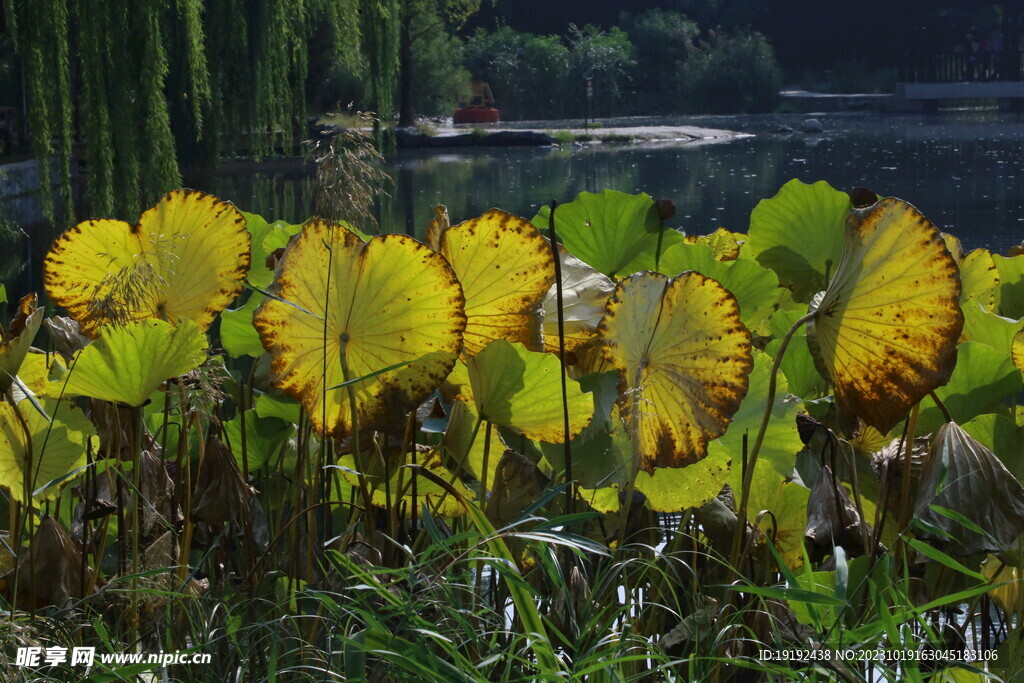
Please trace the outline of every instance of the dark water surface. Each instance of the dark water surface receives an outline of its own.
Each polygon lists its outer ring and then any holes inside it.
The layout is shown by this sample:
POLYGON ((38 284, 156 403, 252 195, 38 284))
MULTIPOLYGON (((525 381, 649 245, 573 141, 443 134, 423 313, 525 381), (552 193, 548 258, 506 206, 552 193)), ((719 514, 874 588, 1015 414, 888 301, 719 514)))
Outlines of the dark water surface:
MULTIPOLYGON (((1024 118, 1019 114, 1001 114, 994 111, 961 111, 931 115, 825 114, 816 117, 824 124, 824 134, 778 133, 781 125, 798 129, 809 114, 644 120, 645 125, 669 123, 725 128, 754 136, 716 144, 617 144, 552 148, 482 148, 399 152, 388 164, 397 184, 379 211, 383 230, 422 234, 436 204, 447 204, 453 222, 471 218, 494 206, 531 218, 542 203, 569 201, 582 191, 609 188, 673 199, 678 211, 671 225, 690 233, 707 233, 720 226, 745 232, 751 210, 760 199, 772 196, 788 179, 825 180, 841 190, 864 185, 879 194, 898 196, 914 204, 943 230, 959 236, 966 248, 985 247, 1002 252, 1024 240, 1024 118)), ((265 218, 301 222, 312 210, 305 192, 305 173, 294 164, 275 164, 187 177, 189 185, 235 202, 240 208, 262 214, 265 218)), ((31 246, 31 266, 19 258, 19 266, 0 274, 13 294, 38 281, 38 269, 52 235, 35 234, 31 246)))

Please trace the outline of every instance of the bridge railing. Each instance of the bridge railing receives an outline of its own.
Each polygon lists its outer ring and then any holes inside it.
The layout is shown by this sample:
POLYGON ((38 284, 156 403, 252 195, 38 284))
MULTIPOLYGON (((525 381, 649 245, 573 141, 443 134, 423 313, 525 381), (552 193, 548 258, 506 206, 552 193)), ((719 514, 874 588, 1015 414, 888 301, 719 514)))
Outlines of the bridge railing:
POLYGON ((911 55, 900 67, 900 80, 904 82, 947 82, 1021 80, 1024 75, 1024 52, 993 52, 981 53, 959 52, 947 52, 922 55, 911 55))

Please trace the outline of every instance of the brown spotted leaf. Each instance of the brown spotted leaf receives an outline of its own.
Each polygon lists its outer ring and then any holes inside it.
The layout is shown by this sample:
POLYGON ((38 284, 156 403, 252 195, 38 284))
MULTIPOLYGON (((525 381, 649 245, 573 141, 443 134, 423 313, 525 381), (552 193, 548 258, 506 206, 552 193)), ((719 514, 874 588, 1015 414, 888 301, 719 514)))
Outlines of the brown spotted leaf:
POLYGON ((392 234, 382 235, 365 242, 342 226, 312 220, 283 254, 272 291, 276 299, 267 299, 254 313, 253 322, 272 357, 273 382, 301 402, 314 426, 322 433, 344 436, 352 432, 349 386, 354 389, 359 424, 363 429, 382 425, 393 419, 404 423, 403 414, 419 405, 449 374, 460 351, 466 321, 461 286, 445 259, 409 236, 392 234), (340 386, 348 380, 359 380, 348 386, 340 386))
POLYGON ((723 434, 746 393, 752 365, 750 333, 740 320, 736 299, 716 281, 691 271, 672 278, 649 272, 635 274, 620 282, 609 301, 598 332, 605 344, 605 355, 620 374, 620 407, 628 432, 633 435, 641 467, 650 473, 655 467, 683 467, 706 457, 708 441, 723 434))
POLYGON ((496 338, 521 343, 534 350, 540 348, 540 312, 542 301, 554 282, 554 264, 549 245, 533 225, 526 220, 493 208, 483 215, 444 230, 440 236, 440 253, 448 259, 464 291, 466 304, 465 352, 473 356, 496 338))
POLYGON ((38 306, 36 294, 31 293, 21 299, 16 313, 6 330, 0 328, 0 378, 0 391, 5 391, 12 385, 13 377, 17 374, 42 323, 45 309, 38 306))
POLYGON ((909 203, 888 197, 869 208, 854 210, 848 219, 843 257, 828 288, 811 308, 814 315, 808 326, 808 341, 820 372, 833 383, 840 413, 848 420, 859 418, 884 434, 902 419, 910 408, 935 388, 947 382, 956 359, 956 344, 965 321, 959 305, 961 285, 957 267, 937 229, 909 203))
POLYGON ((165 195, 156 205, 144 212, 136 224, 107 219, 86 221, 67 230, 55 240, 44 262, 43 283, 50 298, 80 323, 82 332, 94 337, 100 325, 155 318, 174 323, 180 318, 192 320, 204 331, 241 291, 250 263, 250 239, 243 216, 232 204, 193 190, 175 190, 165 195))

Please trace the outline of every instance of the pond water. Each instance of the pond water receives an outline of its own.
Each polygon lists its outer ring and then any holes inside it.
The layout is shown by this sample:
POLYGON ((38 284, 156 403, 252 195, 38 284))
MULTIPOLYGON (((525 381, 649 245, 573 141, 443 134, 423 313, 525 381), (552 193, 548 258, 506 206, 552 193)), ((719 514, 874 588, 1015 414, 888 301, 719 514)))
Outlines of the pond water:
MULTIPOLYGON (((672 199, 678 208, 671 226, 700 235, 721 226, 745 232, 751 209, 793 177, 809 182, 826 180, 839 189, 861 186, 910 201, 942 229, 960 237, 966 248, 985 247, 1002 252, 1024 240, 1024 116, 990 111, 958 111, 932 115, 828 114, 817 116, 824 125, 824 134, 779 133, 782 125, 798 129, 807 115, 784 115, 670 119, 653 123, 700 125, 749 133, 753 136, 715 144, 617 144, 552 148, 494 148, 402 151, 390 160, 389 168, 397 183, 379 210, 381 226, 388 231, 422 234, 436 204, 446 204, 454 223, 496 207, 531 218, 542 203, 569 201, 582 191, 608 188, 672 199)), ((189 186, 207 191, 267 218, 301 222, 311 213, 305 190, 306 172, 296 163, 274 163, 186 177, 189 186)), ((16 257, 0 276, 13 296, 37 282, 40 264, 52 236, 35 230, 26 257, 16 257)))

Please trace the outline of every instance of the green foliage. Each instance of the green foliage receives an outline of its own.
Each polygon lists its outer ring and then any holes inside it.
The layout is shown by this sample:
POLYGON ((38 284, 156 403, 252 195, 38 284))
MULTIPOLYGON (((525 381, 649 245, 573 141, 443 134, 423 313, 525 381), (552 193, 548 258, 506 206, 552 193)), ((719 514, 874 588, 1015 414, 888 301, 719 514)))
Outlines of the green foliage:
POLYGON ((739 33, 713 37, 690 57, 683 66, 681 80, 685 84, 684 97, 694 111, 705 113, 755 113, 773 110, 778 100, 778 92, 782 84, 782 74, 771 46, 763 36, 757 33, 739 33))
MULTIPOLYGON (((120 666, 110 677, 147 672, 176 681, 218 678, 427 680, 648 680, 653 667, 684 680, 741 679, 806 680, 821 662, 765 662, 759 651, 801 648, 919 651, 943 646, 946 626, 956 627, 974 647, 1002 636, 974 618, 974 602, 987 593, 1009 621, 994 557, 984 564, 933 538, 941 518, 984 535, 994 488, 1015 507, 1024 506, 1020 451, 1024 414, 1013 402, 1023 383, 1009 343, 1021 323, 995 315, 1016 306, 1016 279, 1008 278, 996 302, 965 299, 967 323, 960 346, 960 275, 934 225, 893 197, 849 216, 848 198, 825 185, 794 182, 754 212, 750 236, 723 232, 695 238, 664 227, 660 205, 644 194, 587 193, 554 210, 559 243, 553 250, 529 224, 501 211, 433 232, 435 250, 404 235, 367 236, 316 220, 296 227, 245 214, 248 234, 229 255, 252 262, 249 300, 219 315, 212 345, 194 323, 153 320, 103 328, 65 367, 36 352, 10 367, 19 377, 0 404, 0 471, 11 498, 0 606, 19 629, 11 641, 123 650, 140 641, 213 655, 209 666, 120 666), (943 506, 930 506, 945 463, 961 457, 952 440, 930 454, 929 487, 900 481, 905 466, 894 453, 905 415, 927 434, 952 416, 1004 461, 1009 472, 984 459, 967 487, 948 480, 943 506), (888 409, 894 429, 887 435, 836 418, 835 404, 861 420, 888 409), (913 408, 896 402, 923 376, 952 369, 948 383, 915 396, 913 408), (841 285, 809 314, 786 285, 811 295, 828 280, 841 285), (911 342, 923 309, 938 330, 929 344, 911 342), (842 404, 851 383, 874 400, 842 404), (51 517, 25 503, 44 492, 51 517), (783 245, 801 259, 763 257, 783 245), (218 341, 236 358, 209 356, 218 341), (813 316, 815 344, 800 327, 813 316), (561 288, 545 267, 561 264, 561 288), (670 525, 655 513, 678 513, 670 525)), ((904 659, 833 662, 846 681, 873 675, 921 681, 923 665, 904 659)), ((1012 551, 1015 519, 1002 514, 996 551, 1012 551)), ((26 325, 27 305, 5 331, 1 353, 19 354, 10 337, 26 325)), ((68 681, 74 672, 54 666, 36 677, 68 681)), ((197 279, 215 275, 201 258, 190 258, 197 279)), ((115 278, 117 267, 100 258, 93 267, 115 278)), ((996 259, 1005 274, 1016 273, 1016 260, 996 259)))

